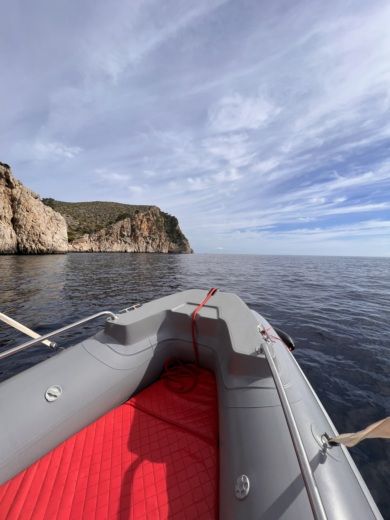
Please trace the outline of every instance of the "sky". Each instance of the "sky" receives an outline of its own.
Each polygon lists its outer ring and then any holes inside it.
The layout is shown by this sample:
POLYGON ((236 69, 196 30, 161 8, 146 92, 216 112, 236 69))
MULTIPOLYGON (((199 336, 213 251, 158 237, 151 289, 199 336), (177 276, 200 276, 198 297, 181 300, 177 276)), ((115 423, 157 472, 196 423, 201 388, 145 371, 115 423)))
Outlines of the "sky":
POLYGON ((196 252, 225 253, 390 256, 390 3, 386 0, 355 1, 175 0, 59 0, 1 1, 0 58, 0 161, 10 164, 16 177, 42 196, 69 201, 101 200, 154 205, 176 216, 196 252))

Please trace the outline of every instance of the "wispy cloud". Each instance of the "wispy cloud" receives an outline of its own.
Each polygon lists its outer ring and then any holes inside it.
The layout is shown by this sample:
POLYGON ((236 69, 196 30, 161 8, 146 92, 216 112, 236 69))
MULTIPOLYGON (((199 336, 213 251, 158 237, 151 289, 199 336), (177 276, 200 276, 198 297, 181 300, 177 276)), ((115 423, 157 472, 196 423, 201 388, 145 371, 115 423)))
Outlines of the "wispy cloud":
POLYGON ((34 150, 35 157, 40 160, 67 159, 72 159, 78 155, 82 151, 81 147, 75 146, 68 146, 62 143, 56 142, 41 142, 39 141, 35 143, 34 150))
POLYGON ((261 96, 257 97, 245 97, 237 93, 224 97, 211 107, 209 113, 209 120, 211 128, 217 132, 227 132, 241 130, 253 130, 262 127, 279 113, 280 109, 276 107, 269 101, 261 96))
POLYGON ((111 200, 158 205, 177 216, 196 250, 215 250, 215 243, 225 251, 367 254, 367 242, 372 254, 390 254, 387 222, 390 210, 390 122, 390 6, 385 0, 348 2, 249 2, 152 0, 118 1, 115 6, 99 0, 90 6, 69 2, 63 10, 39 1, 21 11, 11 2, 4 8, 0 60, 8 78, 0 83, 2 159, 14 166, 16 174, 43 195, 72 200, 111 200))
POLYGON ((86 64, 88 68, 110 78, 114 83, 118 83, 129 67, 136 66, 143 61, 152 53, 184 31, 190 26, 198 22, 227 1, 225 0, 213 0, 184 5, 166 2, 160 7, 154 2, 149 2, 144 6, 139 2, 134 2, 130 5, 126 2, 121 2, 115 11, 110 8, 102 2, 95 12, 100 22, 99 26, 89 32, 87 43, 84 47, 86 64), (155 11, 155 16, 149 15, 155 11), (105 17, 104 24, 101 17, 105 17))
POLYGON ((130 196, 135 197, 140 196, 144 191, 144 187, 137 185, 132 185, 128 186, 128 191, 130 195, 130 196))
POLYGON ((115 170, 111 170, 106 168, 96 168, 95 172, 99 180, 105 183, 128 183, 132 179, 131 175, 123 173, 116 172, 115 170))

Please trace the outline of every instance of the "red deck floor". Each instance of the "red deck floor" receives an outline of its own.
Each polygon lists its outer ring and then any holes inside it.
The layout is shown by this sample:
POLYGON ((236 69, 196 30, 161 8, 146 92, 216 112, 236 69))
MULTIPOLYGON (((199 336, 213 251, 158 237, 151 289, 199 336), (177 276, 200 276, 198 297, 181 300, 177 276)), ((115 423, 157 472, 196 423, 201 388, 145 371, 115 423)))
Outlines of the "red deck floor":
POLYGON ((24 471, 0 487, 0 519, 14 520, 34 519, 38 520, 93 519, 211 519, 217 517, 218 487, 217 409, 215 379, 210 372, 202 369, 197 386, 191 392, 180 394, 170 391, 163 381, 159 380, 136 396, 71 437, 24 471))

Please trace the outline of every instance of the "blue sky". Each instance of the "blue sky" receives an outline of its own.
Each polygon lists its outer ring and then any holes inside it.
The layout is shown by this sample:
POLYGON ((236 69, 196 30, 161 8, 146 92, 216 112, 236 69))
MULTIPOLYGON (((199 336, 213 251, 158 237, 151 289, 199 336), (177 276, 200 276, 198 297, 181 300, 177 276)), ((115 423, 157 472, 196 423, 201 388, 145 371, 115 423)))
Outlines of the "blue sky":
POLYGON ((66 0, 23 2, 3 2, 0 41, 1 80, 0 85, 0 160, 12 165, 15 175, 39 194, 69 201, 103 200, 156 205, 177 216, 195 251, 278 254, 326 254, 390 256, 390 5, 388 1, 317 1, 203 0, 85 1, 66 0))

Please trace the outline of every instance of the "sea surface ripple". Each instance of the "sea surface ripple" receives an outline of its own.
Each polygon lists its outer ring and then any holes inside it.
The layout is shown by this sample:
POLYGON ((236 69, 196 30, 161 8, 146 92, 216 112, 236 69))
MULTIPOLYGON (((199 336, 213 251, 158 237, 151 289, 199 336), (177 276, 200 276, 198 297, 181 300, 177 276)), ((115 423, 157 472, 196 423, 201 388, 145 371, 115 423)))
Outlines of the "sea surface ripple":
MULTIPOLYGON (((265 316, 274 325, 286 331, 295 339, 297 346, 294 354, 340 432, 355 431, 390 414, 390 259, 376 258, 222 255, 92 254, 87 253, 49 256, 0 256, 0 310, 42 334, 93 313, 107 309, 115 311, 139 302, 144 302, 185 289, 217 287, 221 290, 236 293, 252 308, 265 316)), ((390 441, 368 440, 350 451, 385 518, 390 518, 390 496, 388 492, 390 477, 390 441)), ((54 354, 44 346, 38 346, 3 361, 0 366, 1 381, 54 354)), ((61 349, 95 332, 100 326, 94 322, 57 339, 61 349)), ((0 322, 0 350, 6 349, 27 339, 0 322)))

